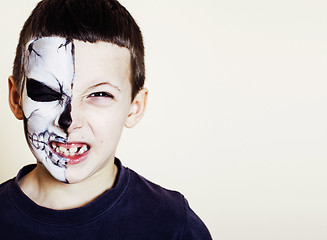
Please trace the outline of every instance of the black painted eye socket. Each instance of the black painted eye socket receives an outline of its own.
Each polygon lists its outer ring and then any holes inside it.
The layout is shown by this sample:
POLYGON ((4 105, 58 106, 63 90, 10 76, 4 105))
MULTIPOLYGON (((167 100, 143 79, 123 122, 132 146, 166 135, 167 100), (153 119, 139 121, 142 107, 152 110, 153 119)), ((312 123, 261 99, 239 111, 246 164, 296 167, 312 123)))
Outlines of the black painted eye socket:
POLYGON ((26 84, 27 90, 27 94, 32 100, 40 102, 48 102, 57 101, 62 99, 62 94, 54 90, 42 83, 33 79, 27 78, 27 82, 26 84))

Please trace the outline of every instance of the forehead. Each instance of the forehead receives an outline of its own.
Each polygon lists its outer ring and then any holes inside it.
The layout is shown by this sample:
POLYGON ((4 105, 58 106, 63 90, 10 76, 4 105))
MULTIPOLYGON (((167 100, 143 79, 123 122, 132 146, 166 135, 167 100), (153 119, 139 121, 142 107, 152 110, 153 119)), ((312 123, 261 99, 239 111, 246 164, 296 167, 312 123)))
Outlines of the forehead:
POLYGON ((45 82, 54 80, 53 78, 60 82, 70 81, 74 78, 86 77, 90 80, 100 78, 109 77, 113 82, 116 79, 130 77, 130 54, 129 49, 106 42, 100 42, 92 43, 75 40, 69 40, 59 37, 46 37, 30 41, 26 46, 25 68, 25 72, 28 77, 45 82))
POLYGON ((79 81, 79 79, 85 79, 91 82, 102 81, 109 81, 115 85, 119 85, 123 83, 122 80, 129 79, 131 74, 130 57, 130 51, 126 48, 117 46, 117 45, 105 42, 99 42, 93 43, 78 41, 74 41, 75 49, 75 80, 79 81))
POLYGON ((68 80, 72 82, 74 70, 74 47, 72 41, 63 38, 55 37, 46 37, 44 38, 36 39, 31 41, 27 43, 24 62, 24 66, 25 74, 28 78, 32 78, 52 85, 54 81, 62 83, 68 80))

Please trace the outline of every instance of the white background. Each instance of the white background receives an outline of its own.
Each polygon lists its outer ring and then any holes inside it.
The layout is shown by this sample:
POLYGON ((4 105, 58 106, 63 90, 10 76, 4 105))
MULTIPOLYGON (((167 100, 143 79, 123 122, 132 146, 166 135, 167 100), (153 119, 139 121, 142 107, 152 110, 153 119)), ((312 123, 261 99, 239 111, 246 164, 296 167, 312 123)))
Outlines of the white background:
MULTIPOLYGON (((121 0, 122 4, 131 12, 143 31, 146 49, 147 85, 150 92, 147 112, 141 123, 133 129, 125 130, 117 154, 123 163, 149 179, 167 188, 178 190, 184 194, 192 207, 208 226, 214 239, 234 240, 239 239, 283 239, 288 240, 327 239, 327 153, 326 149, 327 121, 326 105, 327 101, 327 2, 323 0, 278 0, 272 1, 246 0, 198 0, 121 0)), ((22 122, 16 120, 10 111, 7 102, 7 78, 10 74, 19 32, 25 20, 38 0, 12 0, 1 3, 0 18, 1 33, 0 76, 1 139, 0 182, 13 177, 24 164, 35 162, 25 142, 22 122)))

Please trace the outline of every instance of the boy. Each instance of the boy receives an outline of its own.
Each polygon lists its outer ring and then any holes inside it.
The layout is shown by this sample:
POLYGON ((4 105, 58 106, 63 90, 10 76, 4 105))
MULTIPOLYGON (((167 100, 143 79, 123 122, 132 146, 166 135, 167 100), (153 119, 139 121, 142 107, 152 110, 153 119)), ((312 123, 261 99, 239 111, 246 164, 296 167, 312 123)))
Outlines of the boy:
POLYGON ((114 0, 44 0, 37 5, 23 27, 17 49, 13 73, 9 78, 9 105, 16 118, 23 120, 26 138, 32 152, 37 160, 37 164, 24 167, 15 178, 0 185, 0 233, 2 239, 196 239, 212 239, 206 227, 190 208, 186 200, 180 193, 164 189, 150 182, 131 170, 123 166, 115 156, 115 152, 123 127, 133 127, 143 116, 147 98, 147 90, 143 87, 145 75, 144 70, 144 50, 142 36, 139 28, 126 9, 114 0))

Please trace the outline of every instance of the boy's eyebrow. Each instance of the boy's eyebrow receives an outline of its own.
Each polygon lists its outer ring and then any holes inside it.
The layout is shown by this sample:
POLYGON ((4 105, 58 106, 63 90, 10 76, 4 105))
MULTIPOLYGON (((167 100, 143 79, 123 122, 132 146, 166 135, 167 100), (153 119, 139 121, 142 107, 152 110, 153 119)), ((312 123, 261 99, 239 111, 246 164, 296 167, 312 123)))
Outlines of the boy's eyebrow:
POLYGON ((94 85, 89 88, 90 89, 96 88, 96 87, 104 85, 108 85, 114 88, 120 92, 121 91, 119 87, 108 82, 102 82, 98 83, 94 85))

